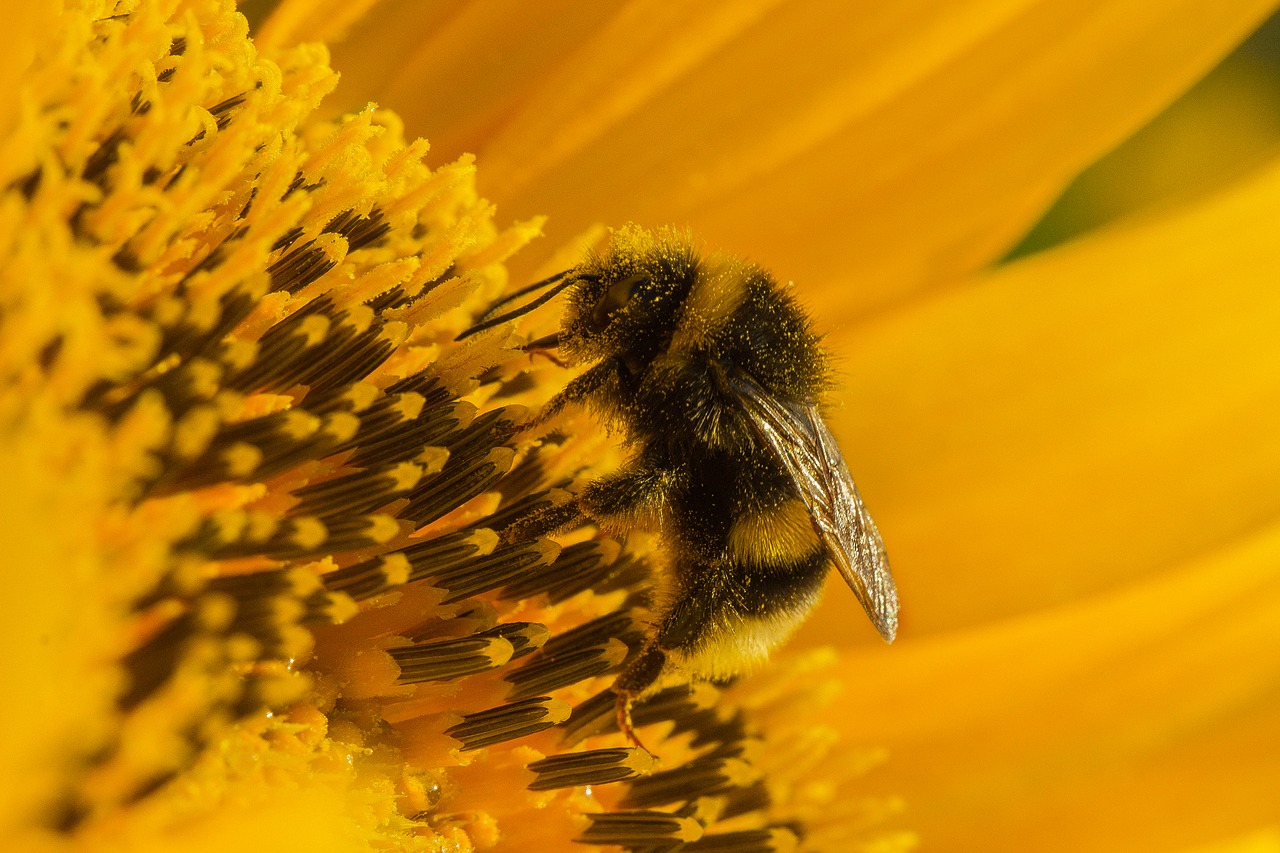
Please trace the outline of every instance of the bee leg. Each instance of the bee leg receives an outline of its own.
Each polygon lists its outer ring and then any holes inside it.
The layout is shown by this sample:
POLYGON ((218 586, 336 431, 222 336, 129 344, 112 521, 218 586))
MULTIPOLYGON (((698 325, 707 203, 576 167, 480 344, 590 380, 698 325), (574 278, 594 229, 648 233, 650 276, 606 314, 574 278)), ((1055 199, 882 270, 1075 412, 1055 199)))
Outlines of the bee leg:
POLYGON ((561 505, 547 507, 529 514, 503 528, 501 532, 502 538, 507 542, 517 542, 548 535, 574 527, 587 520, 578 500, 575 499, 561 505))
POLYGON ((509 543, 565 531, 589 520, 599 523, 605 530, 627 529, 639 510, 660 504, 674 479, 673 472, 641 465, 619 471, 593 481, 584 487, 580 496, 566 503, 532 512, 502 529, 503 538, 509 543))
POLYGON ((652 751, 643 744, 634 730, 632 720, 631 709, 636 697, 630 693, 618 692, 616 697, 615 714, 618 728, 633 745, 652 755, 652 751))
POLYGON ((618 677, 612 688, 618 696, 618 715, 620 727, 635 742, 634 733, 630 731, 630 706, 633 701, 654 689, 665 676, 678 672, 690 681, 709 678, 710 673, 689 668, 689 657, 705 647, 708 641, 713 641, 725 624, 732 621, 736 609, 731 595, 726 594, 723 567, 717 563, 695 563, 685 567, 684 575, 694 579, 678 593, 671 607, 659 620, 654 631, 641 650, 618 677))
POLYGON ((620 519, 624 522, 621 527, 630 527, 635 515, 646 508, 661 506, 675 478, 673 472, 648 464, 642 459, 641 464, 619 470, 590 482, 582 491, 580 502, 586 515, 601 521, 620 519))
POLYGON ((635 701, 655 684, 665 665, 666 654, 651 640, 645 646, 640 653, 616 680, 612 688, 616 695, 615 713, 619 729, 634 745, 652 754, 650 750, 640 741, 633 728, 631 710, 635 701))
POLYGON ((559 367, 564 368, 570 366, 554 352, 559 347, 559 334, 557 333, 528 342, 522 349, 529 354, 531 360, 536 357, 541 356, 559 367))
POLYGON ((617 369, 611 360, 594 366, 573 379, 543 407, 537 415, 522 425, 522 430, 532 429, 551 419, 570 404, 578 402, 592 395, 617 374, 617 369))

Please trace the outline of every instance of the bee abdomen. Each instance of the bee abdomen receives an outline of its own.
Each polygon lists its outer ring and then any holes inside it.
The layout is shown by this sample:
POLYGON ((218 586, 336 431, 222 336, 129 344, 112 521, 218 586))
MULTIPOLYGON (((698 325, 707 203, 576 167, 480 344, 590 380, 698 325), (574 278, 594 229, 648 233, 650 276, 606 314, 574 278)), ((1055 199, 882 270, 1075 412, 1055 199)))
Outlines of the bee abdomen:
POLYGON ((786 558, 759 562, 725 558, 712 565, 692 566, 682 580, 687 585, 659 625, 653 644, 665 653, 668 671, 701 678, 722 679, 754 667, 785 641, 801 623, 818 600, 829 565, 827 553, 817 543, 802 554, 798 539, 790 541, 786 558))
POLYGON ((793 496, 775 508, 740 513, 734 520, 728 532, 726 545, 727 557, 746 566, 773 569, 807 561, 823 547, 813 527, 809 510, 802 500, 793 496))

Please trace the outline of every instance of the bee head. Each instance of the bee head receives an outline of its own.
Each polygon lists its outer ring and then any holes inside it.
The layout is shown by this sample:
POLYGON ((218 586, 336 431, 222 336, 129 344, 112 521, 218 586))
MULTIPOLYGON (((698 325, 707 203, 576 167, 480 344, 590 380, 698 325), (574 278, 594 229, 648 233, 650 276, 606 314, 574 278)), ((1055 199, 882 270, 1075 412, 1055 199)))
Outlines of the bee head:
POLYGON ((667 347, 697 272, 698 259, 688 236, 672 229, 651 232, 630 225, 616 233, 607 251, 586 261, 571 273, 574 279, 560 337, 561 352, 573 362, 592 361, 615 356, 624 358, 628 364, 640 368, 667 347))

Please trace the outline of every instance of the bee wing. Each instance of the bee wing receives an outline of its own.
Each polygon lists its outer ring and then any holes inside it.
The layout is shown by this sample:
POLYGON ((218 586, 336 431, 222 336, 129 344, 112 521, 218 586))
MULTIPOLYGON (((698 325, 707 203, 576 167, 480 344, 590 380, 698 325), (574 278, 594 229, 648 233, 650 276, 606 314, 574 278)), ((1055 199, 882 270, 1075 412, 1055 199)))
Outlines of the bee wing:
POLYGON ((735 377, 733 382, 751 416, 752 426, 774 452, 795 484, 810 513, 815 528, 844 580, 848 583, 882 637, 889 642, 895 638, 898 614, 898 601, 883 542, 877 528, 866 509, 837 444, 814 402, 799 404, 780 401, 749 378, 735 377))

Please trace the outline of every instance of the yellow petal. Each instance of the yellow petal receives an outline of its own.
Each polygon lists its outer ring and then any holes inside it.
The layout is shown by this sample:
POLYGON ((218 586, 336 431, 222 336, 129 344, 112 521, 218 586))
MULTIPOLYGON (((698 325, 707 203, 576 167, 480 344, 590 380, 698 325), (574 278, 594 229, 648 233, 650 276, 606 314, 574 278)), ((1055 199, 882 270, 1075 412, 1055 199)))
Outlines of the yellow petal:
MULTIPOLYGON (((379 0, 332 0, 326 3, 315 0, 283 0, 275 4, 260 31, 255 34, 255 41, 261 49, 281 47, 302 40, 329 42, 339 39, 349 27, 367 13, 379 0), (305 33, 304 39, 299 38, 299 33, 305 33)), ((250 1, 240 4, 245 15, 253 15, 247 7, 254 8, 268 4, 250 1)))
POLYGON ((550 214, 549 235, 563 239, 595 221, 687 224, 710 244, 748 253, 810 289, 842 286, 846 303, 858 309, 878 305, 989 262, 1020 234, 1075 173, 1146 120, 1250 30, 1273 4, 1266 2, 1087 3, 1019 2, 920 3, 918 7, 834 2, 702 4, 695 13, 653 0, 610 13, 598 3, 465 5, 455 15, 423 18, 413 3, 373 14, 334 55, 349 84, 337 97, 347 108, 372 98, 395 108, 445 156, 473 150, 485 165, 482 187, 509 215, 550 214))
MULTIPOLYGON (((1280 291, 1274 286, 1280 255, 1274 224, 1280 220, 1280 162, 1244 185, 1175 216, 1124 228, 1014 265, 879 321, 839 330, 833 337, 848 387, 836 428, 870 508, 881 523, 903 599, 902 635, 911 636, 1015 614, 1114 588, 1196 554, 1219 548, 1280 514, 1280 442, 1275 441, 1275 413, 1280 411, 1280 350, 1274 342, 1280 323, 1280 291)), ((813 635, 847 637, 853 597, 833 590, 813 635)))
POLYGON ((1280 527, 1272 526, 1236 547, 1101 598, 1034 616, 907 643, 891 652, 847 652, 841 663, 856 688, 846 691, 837 723, 851 740, 888 746, 892 758, 876 776, 878 784, 908 799, 908 821, 932 851, 1172 851, 1274 827, 1280 818, 1274 793, 1280 789, 1280 692, 1280 657, 1272 653, 1280 641, 1280 527))

